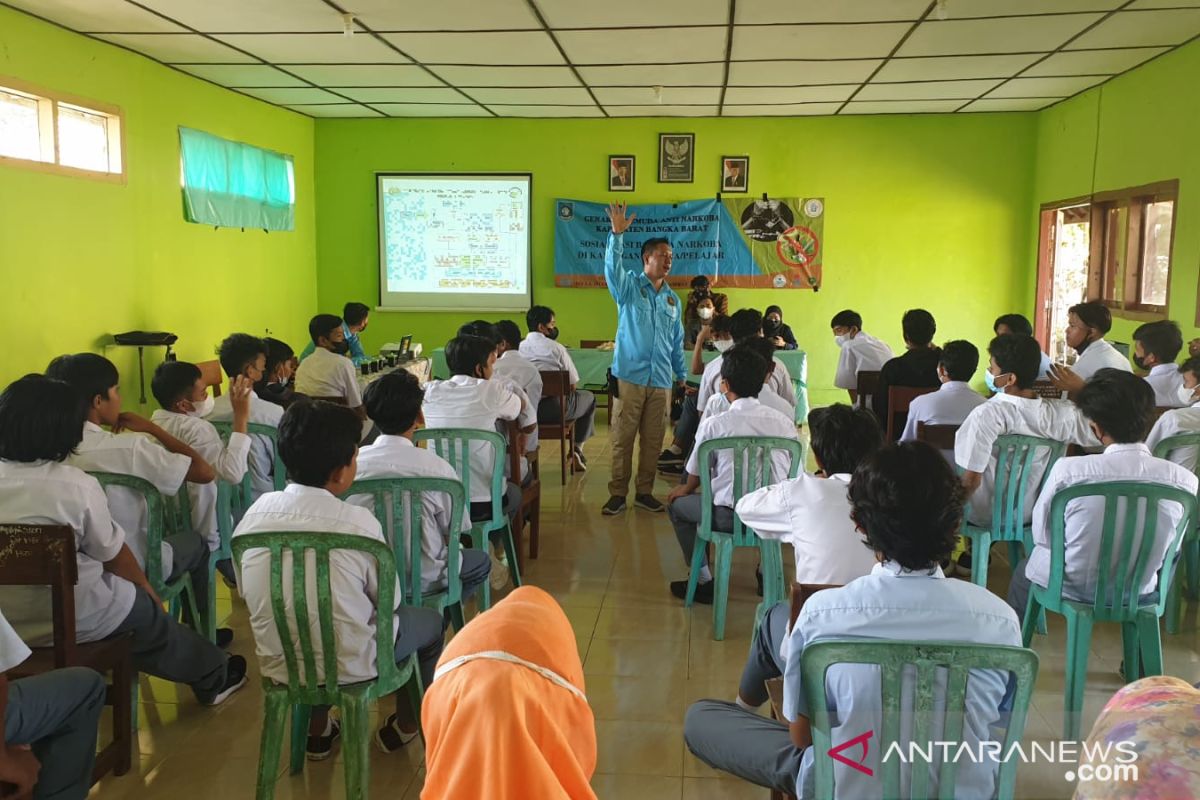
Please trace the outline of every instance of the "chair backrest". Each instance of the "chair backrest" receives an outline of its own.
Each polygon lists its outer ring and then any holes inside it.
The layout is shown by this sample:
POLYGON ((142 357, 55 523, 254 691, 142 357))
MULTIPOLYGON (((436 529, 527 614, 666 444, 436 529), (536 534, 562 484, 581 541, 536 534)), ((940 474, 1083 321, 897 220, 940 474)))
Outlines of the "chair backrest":
POLYGON ((221 397, 224 376, 219 360, 213 360, 198 362, 195 365, 201 370, 201 377, 205 385, 212 387, 214 397, 221 397))
POLYGON ((74 587, 77 582, 77 560, 74 533, 70 526, 48 525, 0 524, 0 586, 49 586, 52 601, 53 648, 56 668, 73 664, 76 643, 74 587))
MULTIPOLYGON (((830 715, 825 688, 828 668, 840 664, 866 664, 879 666, 882 731, 870 748, 883 755, 897 745, 905 755, 914 753, 909 744, 928 753, 935 729, 935 718, 942 723, 938 741, 963 742, 969 670, 1005 670, 1015 677, 1015 695, 1001 753, 1007 753, 1021 739, 1038 669, 1038 655, 1030 649, 996 645, 874 640, 824 640, 806 645, 801 656, 801 680, 810 714, 815 768, 815 797, 835 797, 830 715), (903 676, 906 669, 916 669, 910 708, 903 708, 903 676), (943 710, 934 711, 939 694, 938 674, 944 668, 946 675, 943 710), (910 735, 901 739, 902 717, 911 718, 910 735)), ((957 768, 969 758, 943 758, 938 773, 937 795, 930 794, 930 769, 920 760, 912 764, 910 785, 906 792, 901 785, 901 757, 882 758, 875 778, 882 781, 883 798, 954 798, 957 768)), ((1002 759, 996 796, 1002 800, 1013 796, 1019 758, 1002 759)))
MULTIPOLYGON (((1158 458, 1168 459, 1173 451, 1186 447, 1200 447, 1200 432, 1194 433, 1181 433, 1165 438, 1156 444, 1153 451, 1153 455, 1158 458)), ((1192 472, 1200 478, 1200 459, 1197 459, 1192 472)))
POLYGON ((840 584, 810 584, 793 582, 791 586, 789 624, 789 629, 794 625, 799 614, 807 600, 817 593, 826 589, 841 588, 840 584))
POLYGON ((565 426, 567 421, 567 397, 573 387, 569 379, 569 373, 565 370, 539 371, 542 382, 542 399, 552 397, 557 399, 560 411, 559 424, 565 426))
POLYGON ((887 441, 896 441, 903 428, 903 421, 897 420, 902 414, 905 421, 911 404, 916 397, 937 391, 937 387, 888 386, 888 418, 886 422, 886 431, 887 441))
POLYGON ((857 384, 856 393, 858 398, 857 403, 860 407, 867 407, 867 402, 865 398, 874 395, 877 390, 880 376, 880 371, 864 371, 857 372, 856 377, 857 384))
POLYGON ((392 548, 395 570, 401 578, 404 601, 413 606, 421 606, 422 592, 421 562, 424 528, 422 501, 424 493, 442 493, 450 497, 451 515, 448 540, 447 591, 453 599, 461 596, 461 579, 459 573, 461 554, 460 534, 465 506, 465 497, 462 481, 433 477, 400 477, 356 480, 342 496, 345 501, 356 495, 370 495, 373 500, 373 510, 392 548))
POLYGON ((918 440, 923 441, 940 450, 948 450, 953 451, 957 432, 961 426, 957 425, 934 425, 918 421, 916 431, 918 440))
POLYGON ((1159 573, 1158 615, 1164 613, 1170 584, 1183 537, 1196 520, 1197 499, 1195 494, 1160 484, 1126 481, 1113 481, 1083 484, 1060 489, 1053 496, 1050 512, 1051 569, 1047 589, 1050 596, 1061 598, 1065 572, 1065 519, 1068 503, 1083 498, 1102 498, 1104 502, 1103 521, 1099 531, 1089 531, 1089 536, 1099 536, 1098 565, 1093 603, 1095 620, 1132 620, 1138 608, 1141 589, 1154 571, 1159 573), (1175 502, 1183 509, 1172 540, 1167 546, 1162 564, 1149 564, 1154 549, 1161 502, 1175 502))
POLYGON ((1056 461, 1065 453, 1066 443, 1044 438, 1012 434, 1005 434, 998 437, 993 447, 993 456, 996 462, 992 509, 991 534, 996 541, 1023 541, 1027 502, 1036 498, 1056 461), (1047 458, 1043 468, 1038 462, 1043 455, 1047 458))
POLYGON ((507 454, 509 475, 515 484, 522 485, 524 489, 528 489, 536 482, 540 480, 538 456, 538 448, 522 453, 518 444, 521 434, 521 427, 517 419, 507 422, 507 454), (529 472, 529 484, 522 484, 521 477, 522 473, 521 464, 523 458, 527 461, 529 472))
POLYGON ((1065 399, 1065 393, 1051 382, 1047 380, 1038 380, 1033 383, 1031 388, 1039 398, 1046 399, 1065 399))
MULTIPOLYGON (((489 523, 498 527, 504 525, 503 498, 505 491, 504 464, 507 454, 506 439, 498 432, 461 428, 426 428, 415 432, 413 437, 415 442, 428 442, 434 452, 449 463, 459 477, 469 504, 471 495, 471 445, 477 442, 489 444, 494 455, 490 491, 492 503, 492 517, 489 523)), ((515 477, 519 482, 519 471, 515 477)))
MULTIPOLYGON (((701 443, 697 455, 699 464, 702 501, 701 527, 711 532, 713 503, 712 474, 714 457, 720 450, 731 450, 733 495, 735 501, 755 490, 777 482, 773 468, 773 456, 776 451, 782 451, 790 456, 788 479, 795 478, 803 465, 805 457, 805 446, 799 440, 781 437, 752 436, 714 438, 701 443)), ((755 545, 758 541, 755 533, 743 524, 735 511, 732 530, 734 545, 740 547, 755 545)))
MULTIPOLYGON (((147 480, 131 475, 95 471, 89 473, 106 489, 112 486, 120 486, 131 490, 140 495, 146 504, 147 512, 147 527, 145 565, 146 576, 156 592, 164 592, 171 568, 169 564, 165 571, 162 562, 162 542, 164 537, 177 531, 178 514, 173 511, 177 506, 169 508, 157 488, 147 480)), ((186 495, 186 484, 178 492, 186 495)), ((187 522, 190 527, 190 515, 187 522)))
POLYGON ((375 635, 377 651, 377 685, 381 694, 394 690, 400 684, 394 656, 394 636, 390 610, 394 608, 396 576, 391 548, 382 542, 351 534, 288 531, 246 534, 235 537, 232 542, 233 557, 238 565, 249 550, 268 549, 270 557, 269 593, 273 618, 283 651, 292 699, 305 704, 333 704, 337 703, 338 667, 338 642, 333 620, 333 608, 330 572, 330 553, 335 550, 357 551, 376 560, 378 593, 376 606, 379 611, 375 635), (308 552, 314 553, 317 621, 322 653, 323 676, 318 673, 309 613, 308 552), (287 608, 284 587, 284 555, 290 556, 292 596, 292 609, 287 608), (297 631, 300 657, 298 661, 292 629, 297 631))

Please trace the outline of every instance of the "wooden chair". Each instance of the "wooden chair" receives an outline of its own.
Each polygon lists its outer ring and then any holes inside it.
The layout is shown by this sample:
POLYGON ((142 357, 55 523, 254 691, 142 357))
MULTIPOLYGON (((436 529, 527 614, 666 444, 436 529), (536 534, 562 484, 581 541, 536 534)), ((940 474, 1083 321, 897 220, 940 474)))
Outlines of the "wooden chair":
POLYGON ((562 484, 566 485, 568 472, 574 475, 574 450, 575 446, 574 421, 567 419, 568 395, 573 391, 568 372, 564 370, 540 371, 543 388, 542 398, 557 398, 560 414, 560 423, 538 423, 539 440, 556 439, 560 442, 560 468, 562 484))
POLYGON ((1039 380, 1034 382, 1032 388, 1039 398, 1046 399, 1065 399, 1065 393, 1048 380, 1039 380))
POLYGON ((74 531, 66 526, 18 525, 0 524, 0 586, 50 586, 53 646, 35 647, 30 658, 7 672, 10 678, 30 677, 64 667, 88 667, 102 674, 112 672, 112 682, 107 686, 106 703, 113 706, 113 741, 97 754, 92 777, 93 784, 110 771, 119 776, 129 771, 132 759, 133 735, 133 688, 134 675, 129 634, 82 645, 76 642, 74 587, 78 579, 74 531))
POLYGON ((961 426, 957 425, 933 425, 918 421, 917 428, 917 440, 925 442, 938 449, 953 451, 957 432, 961 426))
POLYGON ((856 398, 855 403, 857 408, 871 408, 869 398, 877 391, 879 381, 880 371, 859 371, 856 376, 857 383, 856 390, 856 398))
MULTIPOLYGON (((603 408, 606 412, 606 420, 611 426, 612 400, 612 394, 607 381, 603 386, 590 384, 580 387, 591 391, 596 399, 596 410, 603 408), (605 401, 601 404, 601 399, 605 401)), ((582 339, 580 343, 580 349, 597 349, 608 343, 608 340, 594 340, 582 339)))
POLYGON ((221 397, 224 376, 219 361, 214 359, 209 361, 199 362, 195 365, 200 369, 202 379, 206 385, 212 387, 214 397, 221 397))
POLYGON ((895 442, 903 431, 911 403, 916 397, 937 391, 937 387, 923 387, 889 386, 888 393, 888 418, 886 422, 886 442, 895 442))
MULTIPOLYGON (((523 575, 525 568, 525 557, 521 541, 525 522, 528 518, 530 528, 529 547, 529 557, 535 560, 538 556, 540 529, 540 473, 537 450, 525 454, 529 463, 530 477, 529 485, 521 486, 522 497, 513 521, 514 549, 517 555, 519 570, 523 575)), ((517 438, 520 432, 519 424, 512 420, 509 424, 508 439, 509 473, 512 477, 513 482, 520 486, 520 462, 521 454, 517 446, 517 438)))

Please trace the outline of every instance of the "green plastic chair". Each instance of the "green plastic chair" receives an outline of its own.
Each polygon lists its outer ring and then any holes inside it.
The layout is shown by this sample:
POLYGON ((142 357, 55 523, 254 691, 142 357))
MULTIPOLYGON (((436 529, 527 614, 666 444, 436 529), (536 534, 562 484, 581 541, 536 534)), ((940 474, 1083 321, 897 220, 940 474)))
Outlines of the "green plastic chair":
POLYGON ((457 632, 465 626, 460 569, 461 557, 461 522, 465 507, 465 496, 462 484, 457 480, 432 477, 359 479, 341 496, 345 501, 356 495, 370 495, 373 500, 373 511, 392 547, 397 570, 403 575, 405 601, 413 605, 422 605, 448 615, 457 632), (447 561, 447 587, 442 591, 425 593, 422 586, 421 566, 423 527, 421 498, 425 492, 447 494, 452 505, 447 561))
POLYGON ((1064 738, 1079 740, 1091 633, 1094 622, 1121 622, 1126 676, 1139 676, 1139 660, 1144 661, 1144 675, 1162 674, 1162 654, 1158 620, 1163 615, 1168 596, 1160 590, 1157 602, 1146 606, 1139 603, 1140 588, 1151 571, 1159 573, 1158 587, 1170 585, 1182 540, 1196 518, 1197 497, 1174 487, 1141 482, 1101 482, 1062 488, 1053 495, 1050 514, 1051 570, 1047 587, 1032 585, 1023 623, 1023 643, 1028 647, 1034 634, 1034 620, 1042 609, 1064 615, 1067 625, 1067 658, 1065 674, 1064 738), (1065 545, 1065 514, 1070 501, 1093 497, 1104 499, 1104 516, 1101 530, 1090 532, 1100 537, 1099 571, 1092 601, 1073 601, 1063 596, 1065 545), (1161 501, 1178 503, 1184 509, 1173 540, 1167 547, 1162 567, 1148 565, 1154 538, 1141 533, 1155 530, 1161 501), (1138 514, 1128 510, 1144 509, 1144 525, 1138 525, 1138 514), (1126 511, 1118 524, 1118 506, 1123 500, 1126 511), (1116 570, 1104 569, 1105 565, 1117 566, 1116 570))
MULTIPOLYGON (((279 454, 278 439, 278 428, 260 423, 247 423, 247 435, 264 437, 270 440, 273 457, 272 478, 275 491, 282 491, 286 486, 286 469, 279 454)), ((239 520, 252 503, 252 473, 248 468, 247 471, 231 496, 232 511, 239 520)), ((228 442, 232 429, 232 421, 211 422, 218 432, 224 442, 228 442)))
MULTIPOLYGON (((286 687, 264 677, 264 721, 261 739, 256 796, 257 800, 273 799, 279 758, 285 733, 287 710, 291 706, 290 774, 298 774, 303 769, 311 705, 336 705, 341 709, 343 757, 347 800, 363 800, 368 797, 370 732, 368 715, 370 703, 406 686, 418 719, 423 689, 415 653, 401 665, 394 663, 394 636, 392 624, 376 624, 377 679, 343 686, 338 682, 337 643, 333 620, 329 554, 334 550, 358 551, 375 559, 378 571, 378 609, 394 609, 396 575, 392 551, 385 543, 349 534, 292 531, 246 534, 233 538, 232 551, 239 564, 249 550, 266 549, 270 551, 270 591, 273 614, 285 658, 288 681, 286 687), (308 610, 307 552, 315 552, 317 603, 324 674, 324 683, 318 675, 308 610), (292 554, 293 609, 285 607, 283 564, 284 553, 292 554), (293 626, 298 635, 301 659, 297 658, 292 632, 293 626)), ((379 616, 386 621, 392 615, 384 613, 379 616)))
MULTIPOLYGON (((505 438, 497 432, 458 428, 427 428, 414 432, 414 441, 429 443, 437 454, 449 463, 459 477, 468 503, 471 496, 470 448, 472 443, 479 442, 491 445, 494 458, 491 482, 492 513, 488 520, 473 522, 470 534, 473 548, 489 554, 489 535, 495 531, 504 531, 503 542, 514 586, 522 586, 518 558, 508 517, 503 510, 506 482, 504 474, 507 446, 505 438)), ((491 604, 491 589, 489 580, 481 586, 479 610, 488 610, 491 604)))
POLYGON ((991 543, 1008 542, 1011 567, 1015 568, 1021 558, 1022 547, 1028 552, 1032 547, 1031 526, 1025 523, 1024 511, 1028 497, 1036 498, 1056 461, 1065 454, 1066 443, 1038 437, 1007 434, 998 437, 993 449, 996 462, 991 525, 986 528, 969 525, 964 514, 962 534, 972 541, 972 582, 986 589, 991 543), (1040 451, 1045 451, 1048 457, 1043 471, 1038 474, 1036 461, 1040 451))
MULTIPOLYGON (((1187 597, 1191 602, 1200 599, 1200 532, 1195 524, 1184 536, 1177 573, 1170 586, 1165 615, 1165 628, 1169 634, 1178 634, 1180 630, 1180 622, 1182 614, 1182 600, 1185 587, 1187 597)), ((1155 446, 1153 453, 1155 457, 1166 459, 1174 450, 1190 446, 1200 448, 1200 433, 1176 434, 1165 439, 1155 446)), ((1200 458, 1193 468, 1193 472, 1200 479, 1200 458)))
POLYGON ((715 531, 712 526, 712 462, 718 450, 733 450, 733 497, 735 502, 746 494, 776 482, 772 473, 772 456, 777 451, 783 451, 790 455, 789 479, 796 477, 805 459, 805 447, 799 440, 780 437, 741 436, 716 438, 701 443, 697 455, 700 471, 702 514, 693 551, 685 605, 692 606, 707 543, 715 544, 714 599, 714 640, 721 641, 724 637, 732 557, 735 548, 757 548, 760 552, 763 577, 763 598, 756 610, 756 627, 765 611, 785 599, 784 573, 781 541, 761 538, 742 523, 735 511, 732 532, 715 531))
MULTIPOLYGON (((939 741, 962 742, 969 671, 976 668, 1006 671, 1016 678, 1015 694, 1001 752, 1006 754, 1022 737, 1039 664, 1037 653, 1026 648, 965 643, 863 640, 823 640, 805 646, 801 658, 801 679, 810 715, 815 771, 815 797, 835 797, 834 758, 828 754, 832 746, 830 714, 825 690, 827 670, 838 664, 866 664, 879 666, 882 725, 878 742, 870 748, 883 755, 895 744, 908 753, 908 741, 924 749, 933 738, 938 671, 947 671, 944 708, 940 715, 944 726, 939 741), (911 665, 915 668, 911 710, 902 710, 903 672, 911 665), (912 735, 901 742, 902 717, 912 717, 912 735)), ((931 794, 930 769, 920 768, 920 762, 914 763, 907 793, 901 789, 901 758, 889 758, 875 768, 876 780, 882 780, 884 798, 954 798, 959 759, 944 759, 938 768, 937 795, 931 794)), ((1009 800, 1013 797, 1019 758, 1004 759, 999 766, 996 798, 1009 800)))

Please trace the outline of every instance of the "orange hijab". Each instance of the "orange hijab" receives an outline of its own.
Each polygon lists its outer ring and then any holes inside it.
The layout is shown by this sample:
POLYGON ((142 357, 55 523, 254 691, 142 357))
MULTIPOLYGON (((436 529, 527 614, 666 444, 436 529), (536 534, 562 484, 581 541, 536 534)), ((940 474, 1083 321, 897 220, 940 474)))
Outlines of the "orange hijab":
POLYGON ((426 743, 426 775, 421 800, 452 800, 485 796, 499 800, 596 800, 589 783, 597 762, 594 717, 585 697, 583 672, 572 627, 555 600, 536 586, 520 587, 489 611, 477 616, 456 635, 439 660, 437 677, 426 693, 421 708, 426 743))

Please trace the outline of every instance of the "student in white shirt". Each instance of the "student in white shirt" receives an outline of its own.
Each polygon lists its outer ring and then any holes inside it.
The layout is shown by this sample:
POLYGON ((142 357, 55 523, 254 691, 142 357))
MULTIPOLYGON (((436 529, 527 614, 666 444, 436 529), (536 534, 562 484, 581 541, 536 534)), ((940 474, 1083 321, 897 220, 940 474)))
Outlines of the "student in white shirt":
MULTIPOLYGON (((89 472, 105 472, 129 475, 148 481, 163 495, 173 497, 182 489, 185 480, 198 484, 212 484, 216 472, 197 450, 153 422, 131 412, 122 412, 117 368, 107 359, 91 352, 56 357, 47 368, 47 376, 67 383, 83 398, 87 409, 86 421, 82 427, 82 441, 65 463, 89 472)), ((171 580, 190 573, 197 610, 203 620, 208 608, 208 549, 204 539, 192 530, 172 533, 164 529, 161 553, 162 577, 171 580)), ((132 552, 144 569, 147 561, 149 515, 146 502, 140 494, 126 487, 112 486, 105 490, 112 516, 125 533, 132 552)), ((218 642, 226 646, 233 634, 227 630, 218 642)), ((185 617, 191 614, 185 603, 185 617)))
POLYGON ((1132 373, 1129 361, 1104 337, 1112 327, 1111 313, 1105 305, 1097 300, 1072 306, 1069 310, 1065 342, 1079 354, 1073 366, 1073 372, 1085 381, 1101 368, 1113 368, 1132 373))
MULTIPOLYGON (((723 356, 720 390, 731 398, 729 411, 702 421, 697 431, 695 445, 687 463, 685 480, 671 491, 667 498, 668 512, 686 563, 690 566, 702 513, 698 454, 700 445, 711 439, 735 436, 750 436, 798 438, 793 419, 760 404, 757 398, 766 376, 768 362, 753 350, 737 346, 723 356)), ((713 530, 731 531, 733 524, 733 459, 729 451, 718 451, 712 474, 713 530)), ((695 598, 697 602, 711 604, 713 597, 712 576, 706 558, 702 562, 695 598)), ((790 467, 788 454, 778 451, 772 455, 774 481, 785 479, 790 467)), ((676 597, 685 598, 688 580, 670 582, 670 590, 676 597)))
MULTIPOLYGON (((417 448, 413 442, 413 434, 424 421, 422 410, 424 394, 414 374, 400 370, 382 376, 371 383, 363 396, 369 417, 382 433, 372 445, 361 448, 358 455, 358 479, 417 477, 431 477, 458 480, 456 471, 431 449, 417 448)), ((448 537, 471 530, 469 509, 463 508, 460 532, 450 532, 452 509, 449 497, 442 493, 426 492, 421 497, 422 546, 421 551, 422 592, 428 594, 444 590, 447 583, 448 537)), ((486 552, 463 547, 459 567, 463 598, 471 596, 489 575, 490 561, 486 552)), ((369 494, 349 498, 351 502, 374 511, 374 500, 369 494)), ((394 519, 396 529, 403 529, 407 523, 394 519)))
MULTIPOLYGON (((506 379, 523 391, 536 417, 537 410, 542 399, 543 383, 539 368, 521 354, 520 350, 521 338, 520 329, 513 320, 500 320, 493 326, 498 343, 497 350, 498 355, 493 368, 494 376, 506 379)), ((537 449, 539 441, 536 423, 527 436, 526 451, 531 452, 537 449)))
MULTIPOLYGON (((1177 434, 1200 433, 1200 399, 1197 395, 1197 390, 1200 386, 1200 357, 1192 356, 1178 367, 1182 383, 1176 394, 1176 404, 1182 407, 1164 412, 1155 423, 1146 441, 1147 446, 1153 452, 1160 442, 1177 434)), ((1167 455, 1168 460, 1189 470, 1195 472, 1197 464, 1198 452, 1195 446, 1172 449, 1167 455)))
MULTIPOLYGON (((240 376, 256 384, 264 379, 268 347, 265 340, 243 333, 235 333, 222 340, 218 350, 218 358, 231 386, 240 376)), ((269 437, 257 434, 251 436, 251 446, 248 462, 251 475, 252 500, 274 489, 274 465, 275 445, 269 437)), ((251 394, 248 422, 277 428, 284 412, 281 406, 251 394)), ((215 399, 212 412, 205 418, 211 422, 232 422, 231 392, 227 391, 215 399)))
MULTIPOLYGON (((460 326, 456 335, 481 337, 491 342, 495 348, 496 356, 491 379, 505 383, 509 389, 521 397, 524 407, 517 421, 525 442, 521 462, 522 477, 526 475, 529 467, 526 456, 538 449, 538 425, 537 406, 522 383, 509 375, 516 363, 511 357, 502 371, 500 367, 506 346, 497 326, 484 320, 476 320, 460 326)), ((528 382, 530 376, 522 369, 526 365, 536 378, 536 384, 530 386, 537 390, 537 397, 541 398, 542 386, 541 375, 537 368, 518 354, 513 355, 521 358, 525 365, 516 368, 522 372, 522 378, 528 382)), ((507 437, 507 423, 498 420, 496 431, 507 437)), ((510 466, 506 461, 504 474, 511 479, 510 466)))
MULTIPOLYGON (((11 384, 0 396, 0 505, 5 523, 66 525, 74 530, 78 577, 74 592, 77 642, 96 642, 127 633, 132 635, 133 666, 137 671, 190 686, 199 702, 206 705, 218 705, 245 683, 246 663, 242 656, 231 656, 167 615, 127 543, 123 529, 110 516, 108 502, 97 480, 79 469, 63 463, 82 441, 83 422, 90 406, 74 388, 61 381, 31 374, 11 384)), ((34 647, 53 643, 49 594, 41 587, 0 586, 0 607, 24 640, 34 647)))
MULTIPOLYGON (((831 639, 906 640, 1013 646, 1022 644, 1018 618, 1004 602, 986 589, 967 582, 946 579, 938 565, 956 546, 962 517, 963 489, 944 459, 926 443, 910 442, 885 446, 860 464, 848 486, 851 516, 863 536, 877 563, 869 575, 811 595, 788 632, 789 604, 777 603, 760 625, 741 679, 737 703, 706 699, 692 705, 685 718, 684 737, 689 750, 708 765, 763 786, 800 797, 816 797, 814 759, 828 757, 813 750, 806 693, 801 683, 801 657, 808 644, 831 639), (750 708, 767 701, 763 678, 783 673, 783 720, 769 720, 750 708)), ((830 668, 824 693, 829 708, 837 710, 831 739, 837 744, 877 728, 882 691, 876 666, 845 664, 830 668)), ((982 742, 994 741, 992 728, 1001 726, 1008 674, 997 670, 972 670, 968 678, 962 740, 969 752, 979 752, 982 742)), ((862 751, 856 748, 847 754, 865 768, 834 764, 837 798, 879 798, 882 749, 874 744, 862 751)), ((958 759, 954 797, 993 798, 999 765, 998 759, 958 759)), ((915 688, 912 674, 904 676, 902 691, 909 697, 915 688)), ((911 731, 913 720, 907 713, 899 730, 911 731)), ((935 777, 928 796, 938 796, 935 777)), ((903 733, 899 744, 908 752, 903 733)))
MULTIPOLYGON (((739 346, 749 348, 763 357, 768 366, 767 378, 758 397, 760 403, 779 412, 791 419, 795 419, 795 405, 779 395, 771 384, 772 376, 778 365, 774 358, 774 353, 778 348, 769 340, 764 337, 751 337, 744 340, 739 346)), ((710 395, 701 415, 702 419, 728 410, 730 402, 724 394, 716 392, 710 395)))
POLYGON ((263 341, 267 348, 265 367, 262 377, 254 385, 254 393, 262 399, 285 408, 298 397, 295 392, 294 383, 294 374, 297 361, 292 347, 281 340, 264 336, 263 341))
MULTIPOLYGON (((735 345, 749 338, 762 338, 762 314, 756 309, 740 309, 732 315, 730 323, 730 332, 735 345)), ((719 392, 723 356, 719 356, 705 365, 696 399, 696 408, 703 409, 712 395, 719 392)), ((776 358, 772 357, 774 368, 768 376, 766 383, 785 401, 794 406, 796 401, 794 386, 786 366, 776 358)))
MULTIPOLYGON (((1103 368, 1090 379, 1075 401, 1095 435, 1106 448, 1101 454, 1062 458, 1053 466, 1033 512, 1033 550, 1026 561, 1014 568, 1008 596, 1010 606, 1024 616, 1031 583, 1045 588, 1050 579, 1051 557, 1051 507, 1055 494, 1068 487, 1113 481, 1126 481, 1170 486, 1195 495, 1198 484, 1195 474, 1164 459, 1154 458, 1142 440, 1154 406, 1153 391, 1147 383, 1128 372, 1103 368)), ((1093 601, 1100 574, 1111 575, 1110 585, 1124 580, 1114 574, 1118 568, 1131 569, 1130 564, 1112 563, 1101 563, 1101 531, 1105 523, 1105 503, 1103 498, 1083 498, 1070 501, 1065 509, 1064 596, 1075 601, 1093 601)), ((1183 510, 1179 504, 1161 500, 1155 530, 1138 534, 1153 536, 1153 545, 1143 576, 1133 576, 1141 580, 1140 593, 1143 597, 1159 591, 1158 574, 1168 548, 1172 544, 1183 510)))
MULTIPOLYGON (((995 320, 993 330, 995 337, 1009 334, 1016 334, 1033 337, 1034 329, 1029 320, 1021 314, 1011 313, 1002 315, 995 320)), ((1041 365, 1038 376, 1038 380, 1044 380, 1049 379, 1051 370, 1052 361, 1046 353, 1041 352, 1041 365)))
POLYGON ((366 419, 356 369, 353 362, 345 355, 349 350, 341 318, 331 314, 318 314, 310 321, 309 332, 315 347, 313 353, 302 361, 296 371, 295 391, 312 398, 340 401, 362 420, 366 419))
POLYGON ((841 350, 834 382, 835 387, 847 390, 852 404, 858 403, 857 387, 858 383, 857 374, 863 371, 880 371, 885 363, 893 358, 893 352, 887 344, 862 330, 862 317, 857 312, 848 309, 840 312, 831 319, 831 328, 837 344, 841 350))
MULTIPOLYGON (((520 353, 539 370, 566 370, 572 388, 566 398, 566 419, 575 421, 575 433, 576 445, 574 456, 577 469, 580 465, 586 470, 586 460, 582 452, 582 446, 594 433, 595 397, 591 391, 574 388, 579 380, 579 375, 567 348, 557 342, 559 331, 553 310, 545 306, 533 306, 526 314, 528 334, 520 346, 520 353)), ((543 398, 537 408, 537 415, 540 422, 555 424, 562 422, 558 398, 543 398)))
MULTIPOLYGON (((978 367, 979 355, 977 348, 971 343, 963 340, 955 340, 948 343, 942 348, 936 373, 941 384, 938 391, 916 397, 910 404, 905 427, 900 438, 901 442, 916 440, 918 425, 961 425, 975 408, 987 401, 968 385, 978 367)), ((950 451, 946 455, 951 462, 954 453, 950 451)))
POLYGON ((1161 320, 1140 325, 1133 333, 1134 344, 1133 361, 1138 370, 1148 372, 1144 379, 1154 390, 1156 407, 1180 407, 1179 390, 1183 385, 1182 376, 1175 361, 1183 347, 1182 333, 1178 324, 1172 320, 1161 320))
MULTIPOLYGON (((341 405, 306 399, 289 406, 280 426, 280 452, 292 481, 284 491, 265 494, 249 509, 235 531, 234 538, 254 533, 287 531, 344 534, 385 542, 381 525, 369 510, 338 499, 354 482, 361 425, 357 416, 341 405)), ((394 625, 397 664, 416 652, 424 685, 430 685, 443 644, 443 621, 434 610, 406 604, 397 578, 393 609, 378 608, 378 567, 373 558, 359 552, 336 550, 330 553, 330 574, 339 681, 346 685, 375 678, 377 673, 375 626, 380 618, 394 625)), ((286 661, 271 605, 271 555, 265 548, 244 552, 240 565, 239 585, 247 604, 262 676, 280 682, 287 682, 286 661)), ((418 736, 417 716, 399 692, 395 713, 387 717, 375 739, 387 753, 398 749, 418 736)), ((329 757, 341 726, 328 716, 328 707, 313 706, 307 748, 310 761, 329 757)), ((310 556, 308 575, 309 620, 318 619, 314 558, 310 556)), ((320 637, 312 638, 318 675, 324 675, 324 659, 320 637)), ((291 570, 285 566, 284 586, 292 584, 291 570)), ((287 592, 288 614, 292 614, 292 594, 287 592)))

